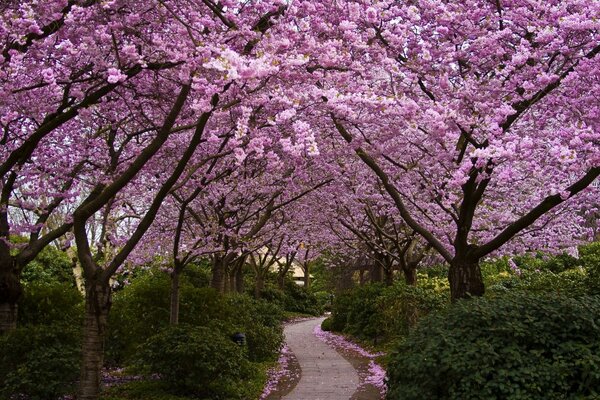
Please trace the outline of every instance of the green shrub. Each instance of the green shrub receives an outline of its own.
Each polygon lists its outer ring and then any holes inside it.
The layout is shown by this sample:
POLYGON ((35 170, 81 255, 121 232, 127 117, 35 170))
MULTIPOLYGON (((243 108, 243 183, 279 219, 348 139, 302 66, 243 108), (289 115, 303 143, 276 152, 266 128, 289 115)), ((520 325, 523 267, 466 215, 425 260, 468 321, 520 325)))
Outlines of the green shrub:
POLYGON ((242 381, 258 373, 256 369, 247 359, 244 353, 244 348, 235 344, 231 339, 216 329, 207 327, 194 327, 187 325, 181 325, 174 327, 167 327, 163 331, 147 340, 140 348, 138 356, 139 364, 145 372, 152 374, 159 374, 161 380, 174 392, 214 398, 237 399, 244 399, 246 395, 242 381))
MULTIPOLYGON (((114 294, 113 304, 109 318, 109 327, 107 345, 107 363, 121 363, 135 354, 138 345, 142 343, 155 333, 169 324, 170 302, 170 279, 166 273, 154 270, 141 275, 132 280, 131 284, 114 294)), ((183 278, 180 289, 180 322, 196 325, 206 325, 210 321, 228 313, 227 306, 220 295, 213 288, 196 288, 183 278)))
POLYGON ((581 246, 579 250, 581 261, 587 272, 586 286, 591 294, 600 294, 600 242, 595 242, 584 246, 581 246))
POLYGON ((418 326, 390 357, 388 368, 388 399, 458 399, 462 400, 477 399, 597 399, 600 382, 600 297, 571 298, 567 297, 512 294, 490 299, 485 298, 460 301, 444 312, 433 313, 420 321, 418 326))
POLYGON ((288 280, 285 287, 285 301, 284 308, 286 311, 295 312, 317 316, 323 314, 323 309, 316 296, 308 289, 298 285, 292 281, 288 280))
POLYGON ((23 270, 21 276, 22 283, 39 282, 56 282, 75 285, 75 279, 73 271, 73 265, 68 255, 64 252, 59 250, 55 247, 50 245, 45 247, 37 256, 34 260, 29 263, 23 270))
MULTIPOLYGON (((245 295, 234 294, 223 296, 211 288, 193 286, 186 279, 182 279, 180 297, 180 323, 196 326, 214 326, 225 333, 244 332, 247 337, 249 358, 254 361, 273 360, 277 358, 283 338, 281 323, 283 316, 281 308, 264 300, 257 300, 245 295)), ((169 323, 170 282, 168 274, 158 271, 151 271, 134 278, 130 285, 115 294, 112 308, 109 318, 109 326, 106 361, 110 364, 121 364, 128 361, 136 354, 138 346, 146 341, 156 332, 167 327, 169 323)))
POLYGON ((55 322, 65 322, 76 326, 80 326, 82 322, 83 308, 83 296, 73 284, 54 281, 48 282, 35 282, 26 284, 18 305, 18 321, 20 325, 33 324, 51 324, 55 322))
POLYGON ((0 337, 0 400, 10 399, 14 395, 20 394, 32 400, 42 400, 53 399, 72 391, 79 372, 80 352, 80 327, 61 324, 24 326, 0 337))
POLYGON ((283 332, 282 328, 283 312, 277 305, 261 299, 257 300, 245 295, 233 294, 227 297, 227 301, 230 312, 221 316, 221 320, 228 321, 235 331, 241 331, 246 334, 249 357, 252 361, 272 361, 277 359, 283 340, 283 332))
POLYGON ((349 290, 337 296, 334 302, 331 320, 331 330, 345 332, 360 339, 373 341, 375 344, 394 340, 408 333, 409 324, 415 323, 417 319, 433 311, 444 307, 448 301, 448 295, 445 284, 440 286, 437 277, 431 278, 423 277, 417 287, 407 285, 403 282, 397 282, 390 286, 386 287, 380 284, 369 284, 349 290))
POLYGON ((324 331, 331 331, 331 325, 332 321, 331 317, 324 319, 321 325, 321 329, 324 331))

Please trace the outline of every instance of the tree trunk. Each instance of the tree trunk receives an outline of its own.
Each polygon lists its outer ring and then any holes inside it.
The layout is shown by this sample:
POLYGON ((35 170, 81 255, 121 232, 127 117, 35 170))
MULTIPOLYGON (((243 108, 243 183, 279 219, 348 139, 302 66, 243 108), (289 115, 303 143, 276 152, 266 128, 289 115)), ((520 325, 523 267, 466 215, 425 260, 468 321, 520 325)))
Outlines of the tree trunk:
POLYGON ((307 290, 310 286, 310 268, 309 264, 307 264, 304 269, 304 286, 307 290))
POLYGON ((0 289, 0 334, 11 331, 16 329, 17 323, 17 314, 18 308, 17 304, 22 292, 22 289, 16 267, 11 257, 10 256, 0 261, 0 289))
POLYGON ((278 282, 278 286, 280 290, 284 290, 285 288, 285 274, 278 274, 277 280, 278 282))
POLYGON ((220 257, 213 259, 212 272, 211 286, 215 289, 220 293, 224 293, 225 274, 223 261, 220 257))
POLYGON ((388 286, 389 286, 393 285, 394 277, 393 269, 390 267, 385 269, 384 268, 385 281, 385 285, 388 286))
POLYGON ((367 281, 366 276, 366 272, 368 272, 364 269, 360 269, 359 272, 359 284, 360 286, 364 286, 365 285, 367 281))
POLYGON ((451 300, 455 301, 459 299, 475 296, 483 296, 485 289, 479 263, 479 260, 467 260, 454 258, 451 263, 449 270, 448 276, 451 292, 451 300))
POLYGON ((244 293, 244 279, 243 268, 244 264, 242 263, 239 267, 236 272, 235 280, 236 290, 239 293, 244 293))
POLYGON ((382 282, 383 278, 382 267, 378 265, 374 265, 370 270, 370 281, 373 282, 382 282))
POLYGON ((257 299, 261 297, 261 294, 264 289, 264 284, 265 284, 264 280, 264 276, 260 274, 256 274, 255 281, 254 295, 257 299))
POLYGON ((403 270, 404 277, 405 279, 405 283, 409 286, 416 286, 417 280, 417 271, 416 266, 414 267, 410 266, 406 266, 403 270))
POLYGON ((108 315, 111 305, 111 290, 109 284, 93 283, 87 285, 86 289, 85 304, 85 312, 83 332, 81 372, 77 400, 97 400, 100 392, 101 378, 101 371, 103 364, 104 342, 107 324, 108 315))
POLYGON ((171 287, 170 310, 170 325, 177 325, 179 321, 180 291, 180 272, 176 267, 171 274, 171 287))
POLYGON ((236 280, 238 272, 238 270, 237 265, 231 272, 229 275, 229 292, 233 293, 236 292, 236 280))

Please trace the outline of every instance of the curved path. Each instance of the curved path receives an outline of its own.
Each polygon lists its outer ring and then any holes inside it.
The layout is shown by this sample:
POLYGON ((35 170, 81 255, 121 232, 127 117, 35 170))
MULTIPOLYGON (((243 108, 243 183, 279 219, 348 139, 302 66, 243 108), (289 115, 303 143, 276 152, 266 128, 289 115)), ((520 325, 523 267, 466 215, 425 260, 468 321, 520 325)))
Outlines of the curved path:
POLYGON ((313 331, 316 325, 320 325, 324 318, 319 318, 288 325, 284 329, 286 344, 295 355, 301 367, 301 377, 299 382, 293 390, 282 399, 287 400, 346 400, 350 399, 359 386, 359 378, 356 369, 336 351, 314 335, 313 331))

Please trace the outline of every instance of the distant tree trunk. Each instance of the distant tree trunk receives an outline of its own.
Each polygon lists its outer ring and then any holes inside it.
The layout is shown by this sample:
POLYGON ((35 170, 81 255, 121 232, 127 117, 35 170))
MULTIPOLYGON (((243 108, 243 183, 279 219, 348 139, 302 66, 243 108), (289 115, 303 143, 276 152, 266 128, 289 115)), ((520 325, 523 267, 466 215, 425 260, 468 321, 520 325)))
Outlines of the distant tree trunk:
POLYGON ((372 282, 379 283, 383 281, 383 274, 382 267, 378 264, 377 263, 371 267, 370 272, 370 281, 372 282))
POLYGON ((405 280, 405 283, 410 286, 416 286, 417 280, 417 272, 416 265, 410 265, 410 263, 404 267, 403 268, 403 272, 405 280))
POLYGON ((214 256, 211 270, 212 274, 211 283, 211 287, 215 289, 220 293, 224 293, 225 277, 225 270, 224 261, 223 257, 219 256, 214 256))
POLYGON ((180 268, 175 267, 171 274, 171 287, 170 310, 170 325, 177 325, 179 321, 180 290, 180 268))
POLYGON ((229 292, 233 293, 237 291, 236 288, 236 281, 238 272, 237 269, 239 268, 235 267, 231 272, 229 275, 229 292))
POLYGON ((304 273, 303 282, 304 280, 304 287, 308 289, 309 287, 310 289, 310 263, 308 262, 306 262, 303 269, 304 273))
POLYGON ((339 276, 335 283, 336 287, 336 291, 340 292, 348 289, 352 288, 354 283, 352 277, 354 271, 353 271, 348 268, 341 268, 339 276))
POLYGON ((91 281, 87 283, 86 287, 85 304, 85 311, 82 348, 82 358, 80 382, 79 387, 78 400, 97 400, 100 389, 100 384, 101 370, 103 365, 104 343, 106 331, 108 314, 111 306, 111 289, 109 285, 91 281))
POLYGON ((244 293, 245 290, 244 285, 244 262, 241 262, 236 272, 235 282, 236 290, 239 293, 244 293))
POLYGON ((255 278, 255 282, 254 295, 257 299, 261 297, 261 294, 264 289, 265 285, 265 282, 264 277, 262 273, 257 273, 255 278))
POLYGON ((393 269, 390 265, 388 268, 384 268, 383 270, 385 275, 385 281, 384 281, 386 286, 390 286, 393 285, 394 277, 393 269))
POLYGON ((367 270, 361 268, 359 271, 359 284, 360 286, 364 286, 366 284, 367 280, 367 270))
POLYGON ((455 301, 459 299, 475 296, 483 296, 485 289, 483 279, 480 268, 479 260, 475 260, 464 258, 455 257, 450 264, 448 276, 451 293, 451 300, 455 301))
POLYGON ((278 283, 278 287, 280 290, 284 290, 285 288, 285 274, 279 274, 277 278, 278 283))

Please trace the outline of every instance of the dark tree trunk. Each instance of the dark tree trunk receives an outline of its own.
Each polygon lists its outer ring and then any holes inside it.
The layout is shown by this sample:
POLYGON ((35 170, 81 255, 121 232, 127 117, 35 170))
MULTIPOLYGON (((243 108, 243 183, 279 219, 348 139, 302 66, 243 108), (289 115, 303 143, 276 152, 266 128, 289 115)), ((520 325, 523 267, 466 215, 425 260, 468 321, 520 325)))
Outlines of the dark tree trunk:
POLYGON ((244 264, 242 262, 236 272, 235 281, 236 291, 239 293, 244 293, 244 279, 243 268, 244 264))
POLYGON ((220 293, 224 292, 225 277, 225 273, 223 260, 221 257, 217 257, 213 260, 212 271, 211 287, 215 289, 220 293))
POLYGON ((285 274, 278 274, 277 280, 278 282, 278 286, 280 290, 284 290, 285 288, 285 274))
POLYGON ((378 265, 374 265, 370 270, 370 281, 373 282, 382 282, 383 280, 383 274, 382 267, 378 265))
POLYGON ((178 268, 174 268, 173 272, 171 274, 171 286, 170 309, 170 325, 177 325, 179 321, 180 292, 180 271, 178 268))
POLYGON ((417 270, 415 265, 414 267, 409 265, 403 268, 403 272, 405 280, 405 283, 409 286, 416 286, 417 280, 417 270))
POLYGON ((22 292, 18 271, 13 259, 10 255, 0 260, 0 334, 16 329, 17 323, 17 314, 18 308, 17 304, 22 292))
POLYGON ((390 286, 393 285, 394 277, 394 273, 392 268, 390 267, 384 269, 385 280, 385 284, 386 286, 390 286))
POLYGON ((448 277, 450 283, 451 295, 451 300, 455 301, 459 299, 475 296, 483 296, 485 289, 483 279, 480 268, 479 260, 468 260, 457 258, 455 258, 451 263, 449 270, 448 277))
POLYGON ((304 273, 304 286, 307 290, 310 286, 310 267, 308 264, 305 266, 304 273))
POLYGON ((257 299, 261 297, 261 294, 264 289, 265 283, 264 278, 265 277, 260 274, 256 274, 255 281, 254 295, 257 299))
POLYGON ((236 292, 236 282, 238 271, 237 265, 230 273, 229 276, 229 283, 228 281, 229 287, 229 292, 233 293, 236 292))
POLYGON ((366 272, 368 272, 364 269, 360 269, 359 272, 359 284, 360 286, 364 286, 364 285, 367 281, 366 276, 366 272))
POLYGON ((81 373, 77 400, 97 400, 100 392, 101 378, 101 370, 103 365, 104 343, 106 331, 108 314, 111 306, 111 290, 108 284, 88 283, 86 287, 85 306, 85 312, 83 332, 81 373))

